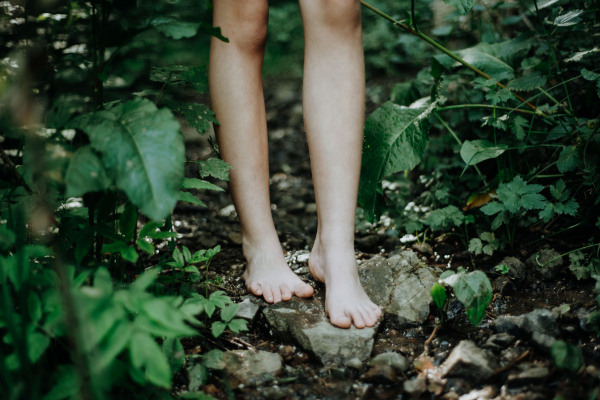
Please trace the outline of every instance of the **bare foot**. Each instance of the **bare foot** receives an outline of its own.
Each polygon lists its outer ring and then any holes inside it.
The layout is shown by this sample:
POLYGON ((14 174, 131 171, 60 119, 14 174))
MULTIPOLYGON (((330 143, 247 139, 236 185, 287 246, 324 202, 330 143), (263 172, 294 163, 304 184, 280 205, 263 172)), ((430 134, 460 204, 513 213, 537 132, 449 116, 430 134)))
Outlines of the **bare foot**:
POLYGON ((309 269, 314 278, 326 284, 326 294, 325 309, 332 324, 342 328, 348 328, 353 324, 357 328, 371 327, 375 325, 382 313, 380 308, 372 302, 364 290, 359 280, 353 247, 345 248, 341 246, 336 248, 323 246, 317 237, 309 259, 309 269))
POLYGON ((275 303, 290 300, 293 295, 306 298, 313 296, 313 288, 302 280, 295 274, 291 270, 285 261, 279 242, 276 241, 267 245, 256 246, 248 243, 244 243, 243 248, 244 255, 247 261, 247 266, 243 276, 248 290, 255 295, 259 296, 263 296, 265 301, 269 303, 275 303))

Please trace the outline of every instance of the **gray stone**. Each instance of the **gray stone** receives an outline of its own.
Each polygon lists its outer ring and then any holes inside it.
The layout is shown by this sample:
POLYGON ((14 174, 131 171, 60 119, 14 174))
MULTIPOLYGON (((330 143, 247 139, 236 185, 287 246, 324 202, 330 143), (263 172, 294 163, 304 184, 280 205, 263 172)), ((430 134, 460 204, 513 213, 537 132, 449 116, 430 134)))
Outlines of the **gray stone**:
POLYGON ((503 349, 510 345, 515 338, 514 336, 507 333, 499 333, 497 334, 491 335, 488 339, 485 344, 486 347, 497 349, 503 349))
POLYGON ((369 235, 362 237, 356 237, 355 242, 356 246, 360 249, 371 250, 375 248, 380 243, 384 240, 384 237, 374 234, 373 235, 369 235))
POLYGON ((474 390, 467 394, 460 396, 458 400, 488 400, 496 397, 496 390, 491 386, 487 386, 478 390, 474 390))
POLYGON ((431 245, 425 242, 421 243, 416 243, 412 245, 412 249, 421 253, 431 255, 433 254, 433 249, 431 245))
POLYGON ((224 370, 234 386, 241 384, 246 385, 260 385, 272 380, 276 376, 280 374, 282 370, 282 362, 281 357, 277 354, 264 351, 238 350, 225 352, 222 357, 225 366, 224 370))
POLYGON ((548 335, 541 333, 537 333, 537 332, 532 334, 531 338, 531 342, 538 348, 549 353, 552 346, 556 340, 553 336, 548 335))
POLYGON ((539 276, 542 280, 551 280, 557 275, 560 270, 560 268, 563 264, 563 260, 559 253, 552 249, 541 249, 538 253, 531 255, 526 261, 527 266, 539 276))
POLYGON ((491 377, 497 366, 493 358, 488 355, 485 351, 476 346, 473 341, 463 340, 454 348, 442 366, 447 370, 444 374, 445 377, 463 377, 478 382, 491 377))
POLYGON ((245 319, 251 321, 254 319, 260 307, 259 305, 254 302, 251 298, 247 297, 238 305, 240 306, 238 312, 236 313, 236 317, 245 319))
POLYGON ((506 275, 513 280, 518 283, 522 282, 526 277, 526 267, 524 263, 518 259, 514 257, 505 257, 498 265, 505 265, 508 267, 508 271, 506 275))
POLYGON ((507 315, 503 316, 500 316, 495 319, 492 324, 497 333, 508 333, 514 335, 520 335, 523 333, 522 328, 524 317, 522 316, 514 316, 507 315))
POLYGON ((391 365, 385 364, 376 364, 361 376, 361 380, 366 382, 379 383, 385 384, 392 383, 396 381, 397 375, 395 369, 391 365))
POLYGON ((346 363, 347 367, 352 368, 358 370, 362 370, 363 366, 363 362, 359 359, 357 358, 353 358, 346 363))
POLYGON ((330 323, 323 309, 323 294, 318 289, 312 299, 294 298, 287 302, 282 302, 265 308, 263 313, 276 334, 284 338, 293 338, 303 349, 312 353, 325 365, 344 365, 355 358, 362 362, 367 360, 372 351, 376 327, 359 329, 352 327, 348 329, 337 328, 330 323))
POLYGON ((537 309, 524 315, 522 327, 525 331, 532 335, 535 333, 556 336, 558 333, 558 327, 556 321, 557 317, 551 311, 544 309, 537 309))
POLYGON ((420 375, 412 379, 404 381, 403 387, 404 391, 413 397, 417 398, 427 390, 426 378, 420 375))
POLYGON ((493 291, 502 294, 500 295, 505 295, 514 292, 515 288, 513 281, 509 277, 505 276, 500 276, 493 281, 492 285, 493 291))
POLYGON ((545 367, 534 367, 536 368, 531 368, 516 374, 510 374, 507 379, 507 383, 509 387, 517 387, 526 385, 532 383, 537 383, 542 382, 547 379, 550 375, 550 370, 545 367))
POLYGON ((378 355, 368 362, 368 366, 385 365, 391 366, 397 373, 401 373, 407 370, 410 366, 410 361, 398 353, 392 352, 387 352, 378 355))

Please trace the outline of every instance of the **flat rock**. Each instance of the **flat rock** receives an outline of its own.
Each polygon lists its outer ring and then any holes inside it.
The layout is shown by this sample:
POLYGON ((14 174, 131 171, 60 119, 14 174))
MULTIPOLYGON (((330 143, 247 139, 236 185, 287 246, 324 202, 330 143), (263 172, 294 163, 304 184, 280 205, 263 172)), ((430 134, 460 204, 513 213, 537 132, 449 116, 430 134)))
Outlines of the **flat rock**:
MULTIPOLYGON (((274 333, 284 339, 292 339, 306 351, 314 354, 323 364, 345 365, 354 358, 363 363, 368 359, 373 349, 374 337, 377 327, 360 329, 342 329, 332 326, 324 312, 324 290, 319 288, 311 299, 294 298, 289 301, 267 306, 263 312, 274 333)), ((359 277, 369 297, 386 312, 395 314, 401 322, 421 323, 427 320, 429 313, 429 305, 432 300, 430 290, 437 279, 429 267, 422 264, 415 253, 411 251, 399 252, 387 259, 379 255, 361 263, 358 267, 359 277)))
POLYGON ((463 340, 454 348, 442 366, 447 370, 444 374, 445 377, 458 377, 467 378, 473 381, 479 382, 491 377, 494 371, 497 367, 494 360, 483 350, 476 346, 474 342, 467 340, 463 340))
POLYGON ((355 358, 362 362, 368 359, 372 351, 376 327, 360 329, 353 327, 346 329, 337 328, 330 323, 324 311, 322 290, 316 290, 313 298, 309 299, 294 298, 289 301, 280 303, 267 307, 263 312, 274 333, 284 339, 292 338, 305 350, 312 353, 325 365, 344 365, 355 358))
POLYGON ((525 338, 531 341, 537 347, 545 351, 549 351, 555 340, 555 336, 558 334, 557 315, 548 310, 544 309, 537 309, 529 313, 516 316, 500 316, 494 321, 493 326, 498 333, 507 333, 525 338))
POLYGON ((436 276, 432 273, 430 268, 421 263, 416 254, 411 251, 403 251, 387 259, 378 255, 362 263, 359 267, 359 275, 367 293, 375 303, 383 308, 385 312, 396 315, 400 322, 406 322, 423 323, 429 317, 429 305, 432 300, 430 292, 432 286, 437 280, 436 276))
POLYGON ((486 341, 485 346, 490 348, 497 349, 503 349, 507 347, 514 341, 515 337, 507 333, 499 333, 490 336, 486 341))
POLYGON ((237 313, 236 312, 236 317, 245 319, 251 321, 254 319, 260 307, 255 300, 253 302, 253 298, 247 297, 238 305, 240 306, 237 313))
POLYGON ((261 385, 271 380, 276 376, 280 374, 282 370, 282 362, 281 357, 277 354, 264 351, 238 350, 225 352, 221 358, 225 366, 224 370, 234 385, 244 384, 245 385, 261 385))
POLYGON ((536 368, 531 368, 516 374, 510 374, 507 379, 508 386, 513 387, 517 387, 526 385, 532 383, 537 383, 542 382, 547 379, 550 375, 550 370, 546 367, 534 367, 536 368))
POLYGON ((404 381, 403 387, 404 391, 413 397, 417 398, 427 390, 427 383, 425 377, 420 375, 412 379, 404 381))

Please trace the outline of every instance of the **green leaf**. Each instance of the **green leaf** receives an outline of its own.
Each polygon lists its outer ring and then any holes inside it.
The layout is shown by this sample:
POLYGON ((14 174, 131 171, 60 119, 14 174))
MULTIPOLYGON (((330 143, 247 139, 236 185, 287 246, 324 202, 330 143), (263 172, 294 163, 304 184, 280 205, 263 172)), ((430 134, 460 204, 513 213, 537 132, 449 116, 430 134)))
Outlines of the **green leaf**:
POLYGON ((439 209, 434 210, 429 213, 424 220, 423 223, 430 226, 434 230, 448 229, 453 226, 460 226, 464 221, 464 215, 460 209, 453 205, 449 205, 449 206, 439 209))
POLYGON ((513 95, 507 88, 500 88, 496 90, 489 90, 486 94, 486 99, 490 101, 492 105, 497 105, 505 102, 510 99, 513 95))
POLYGON ((132 283, 130 287, 135 290, 146 291, 156 280, 160 272, 159 268, 152 268, 145 271, 132 283))
POLYGON ((511 81, 507 85, 509 89, 517 91, 530 91, 545 86, 548 77, 538 72, 533 72, 515 79, 511 81))
POLYGON ((483 253, 483 242, 478 238, 474 238, 469 241, 468 251, 476 255, 479 255, 483 253))
POLYGON ((584 10, 572 10, 564 14, 558 16, 554 19, 553 24, 559 26, 563 27, 575 25, 581 21, 580 17, 584 12, 584 10))
POLYGON ((183 103, 176 109, 183 114, 190 125, 192 127, 201 135, 203 135, 211 128, 212 124, 218 124, 218 122, 213 111, 204 105, 195 103, 183 103))
POLYGON ((182 136, 179 131, 179 124, 168 109, 158 109, 150 100, 138 98, 102 111, 95 113, 82 127, 90 137, 92 147, 102 154, 102 161, 113 177, 118 187, 126 193, 131 201, 146 215, 152 219, 159 220, 169 215, 178 200, 180 184, 183 178, 185 156, 182 136))
POLYGON ((150 235, 155 233, 159 228, 163 226, 164 223, 161 221, 150 221, 140 230, 139 235, 141 237, 147 237, 154 238, 151 236, 150 235))
POLYGON ((79 197, 89 192, 102 191, 106 189, 110 186, 111 182, 101 161, 96 152, 89 145, 83 147, 76 151, 68 167, 65 175, 66 189, 65 195, 68 197, 79 197))
POLYGON ((231 303, 222 308, 221 313, 221 318, 224 322, 228 322, 232 320, 235 316, 237 312, 239 309, 239 305, 234 303, 231 303))
POLYGON ((203 161, 198 161, 199 169, 199 173, 200 177, 205 178, 210 176, 220 180, 229 181, 229 171, 232 167, 224 161, 217 158, 210 158, 203 161))
POLYGON ((460 273, 452 275, 442 281, 452 287, 457 298, 465 307, 467 316, 470 322, 475 326, 479 325, 485 315, 485 310, 491 301, 492 293, 492 287, 486 275, 481 271, 475 271, 468 273, 460 273))
POLYGON ((43 315, 42 309, 42 305, 38 295, 35 292, 31 291, 28 296, 27 300, 27 304, 30 318, 33 323, 38 323, 41 319, 43 315))
POLYGON ((226 305, 231 304, 233 303, 229 296, 225 295, 225 292, 221 291, 214 291, 209 297, 209 302, 220 308, 224 308, 226 305))
POLYGON ((377 205, 379 195, 382 191, 381 184, 383 178, 397 172, 414 168, 420 161, 428 139, 427 134, 429 127, 427 119, 432 111, 434 104, 427 107, 403 107, 387 102, 369 116, 365 124, 362 165, 358 200, 370 220, 374 220, 379 211, 377 205))
POLYGON ((199 199, 194 195, 192 193, 188 192, 181 191, 180 193, 179 191, 179 196, 178 200, 181 201, 187 202, 193 204, 199 205, 205 207, 206 207, 206 204, 199 199))
POLYGON ((26 335, 27 343, 27 352, 29 359, 32 364, 36 363, 50 345, 50 338, 46 335, 36 331, 32 332, 28 332, 26 335))
POLYGON ((580 348, 572 345, 561 340, 556 340, 553 344, 550 351, 554 365, 559 369, 565 369, 574 372, 578 371, 583 365, 583 359, 582 352, 580 348))
POLYGON ((432 287, 430 291, 430 292, 435 303, 437 307, 440 311, 442 311, 446 302, 447 298, 445 288, 438 283, 436 282, 432 287))
POLYGON ((154 385, 168 389, 171 387, 172 375, 167 358, 154 339, 150 335, 142 333, 136 333, 131 342, 130 353, 132 364, 138 369, 143 368, 145 371, 145 376, 148 381, 154 385))
POLYGON ((190 250, 185 246, 182 246, 182 253, 185 263, 189 263, 191 261, 192 257, 190 250))
POLYGON ((582 162, 579 156, 579 152, 575 146, 565 146, 562 150, 557 161, 557 168, 561 174, 562 173, 572 171, 581 167, 582 166, 582 162))
POLYGON ((183 365, 185 361, 185 351, 179 339, 173 337, 169 337, 164 340, 162 347, 162 349, 167 358, 169 362, 170 368, 173 372, 179 371, 183 365))
POLYGON ((137 225, 137 217, 138 219, 137 209, 134 205, 127 201, 125 208, 123 212, 119 218, 119 228, 122 235, 123 233, 126 243, 132 240, 134 235, 135 229, 137 225))
POLYGON ((227 324, 223 322, 219 321, 214 321, 211 326, 211 332, 214 338, 217 338, 223 333, 227 326, 227 324))
POLYGON ((195 178, 184 178, 181 188, 186 189, 193 189, 206 190, 223 191, 224 189, 211 183, 207 181, 195 178))
POLYGON ((60 400, 74 396, 79 390, 80 386, 77 371, 74 365, 68 364, 70 365, 61 365, 57 368, 57 372, 53 374, 52 381, 56 383, 48 393, 43 398, 43 400, 60 400))
MULTIPOLYGON (((493 44, 481 43, 473 47, 461 50, 455 53, 465 61, 491 76, 497 81, 514 78, 514 69, 510 64, 511 59, 517 51, 522 50, 522 47, 513 46, 507 47, 509 41, 493 44), (510 53, 507 49, 514 48, 514 53, 510 53)), ((434 59, 447 69, 463 65, 448 56, 444 55, 437 55, 433 57, 434 59)))
POLYGON ((142 303, 140 312, 156 325, 169 330, 171 335, 164 335, 166 336, 195 336, 197 332, 185 323, 186 316, 177 309, 168 299, 163 297, 164 298, 149 298, 142 303))
POLYGON ((149 24, 166 36, 178 40, 184 38, 189 38, 196 35, 201 23, 181 21, 177 19, 169 17, 156 17, 149 21, 149 24))
POLYGON ((172 254, 172 256, 177 266, 181 268, 182 267, 185 265, 185 260, 183 255, 179 248, 175 248, 175 249, 172 254))
POLYGON ((237 318, 230 321, 229 321, 227 326, 232 332, 237 333, 243 332, 248 330, 247 324, 247 320, 237 318))
POLYGON ((466 165, 474 165, 488 159, 496 158, 505 152, 508 147, 507 145, 496 145, 486 140, 477 140, 473 141, 465 140, 462 145, 460 153, 462 159, 466 165))
POLYGON ((213 349, 206 353, 203 357, 203 364, 208 368, 217 370, 221 370, 225 368, 225 363, 222 361, 223 351, 217 349, 213 349))
POLYGON ((134 247, 127 245, 124 241, 120 241, 102 245, 102 253, 109 253, 113 254, 115 253, 119 253, 123 259, 132 263, 137 262, 139 256, 134 247))
POLYGON ((512 123, 511 128, 513 132, 518 140, 524 140, 526 136, 526 135, 525 127, 527 127, 529 123, 526 119, 520 116, 517 116, 512 119, 513 125, 512 123))
POLYGON ((535 184, 527 184, 520 176, 516 176, 511 182, 500 184, 497 190, 498 199, 503 203, 505 209, 511 213, 515 214, 519 212, 523 209, 527 210, 538 209, 542 209, 545 207, 546 201, 545 197, 538 193, 543 190, 543 186, 535 184))
POLYGON ((154 255, 155 248, 153 244, 148 242, 142 238, 136 239, 136 243, 139 249, 145 252, 150 255, 154 255))
POLYGON ((129 321, 121 320, 113 325, 102 341, 98 355, 94 359, 94 369, 97 371, 101 371, 110 366, 116 359, 127 347, 133 334, 132 324, 129 321))

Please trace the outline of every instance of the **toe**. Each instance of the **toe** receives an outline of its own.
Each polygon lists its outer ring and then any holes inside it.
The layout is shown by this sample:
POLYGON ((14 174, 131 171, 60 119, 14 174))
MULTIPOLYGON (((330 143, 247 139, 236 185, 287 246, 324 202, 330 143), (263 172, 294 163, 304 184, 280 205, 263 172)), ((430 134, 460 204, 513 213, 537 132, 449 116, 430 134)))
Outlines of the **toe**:
POLYGON ((273 303, 277 303, 282 301, 282 297, 281 292, 279 288, 274 288, 273 291, 273 303))
POLYGON ((265 285, 263 288, 263 296, 266 302, 270 303, 274 303, 274 296, 272 288, 269 286, 265 285))
POLYGON ((378 317, 375 311, 367 307, 365 307, 362 311, 362 316, 366 326, 371 327, 375 325, 377 323, 378 317))
POLYGON ((302 284, 298 286, 294 292, 296 296, 303 298, 307 298, 312 296, 314 291, 312 287, 309 285, 303 282, 302 284))
POLYGON ((280 287, 281 297, 282 300, 287 301, 291 299, 292 297, 292 292, 290 288, 286 285, 285 284, 280 287))
POLYGON ((353 312, 352 315, 352 320, 356 328, 361 329, 365 327, 366 325, 365 321, 361 312, 357 310, 358 311, 353 312))
POLYGON ((262 288, 260 284, 256 282, 250 283, 252 284, 247 285, 247 289, 252 293, 255 295, 260 296, 263 294, 262 288))
POLYGON ((337 327, 347 329, 345 328, 350 328, 352 322, 351 318, 348 317, 344 315, 340 316, 336 317, 330 318, 332 325, 337 326, 337 327))

